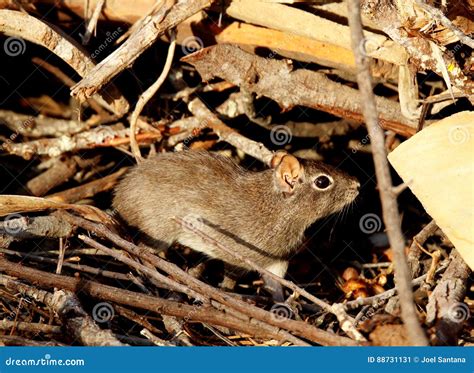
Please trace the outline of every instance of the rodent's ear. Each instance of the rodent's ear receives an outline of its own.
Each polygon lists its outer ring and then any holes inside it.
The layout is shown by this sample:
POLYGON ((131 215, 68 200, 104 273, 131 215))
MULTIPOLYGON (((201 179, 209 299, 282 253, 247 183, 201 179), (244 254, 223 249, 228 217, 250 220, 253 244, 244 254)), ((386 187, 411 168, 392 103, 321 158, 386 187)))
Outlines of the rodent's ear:
POLYGON ((286 193, 293 194, 296 184, 299 179, 303 177, 303 167, 300 163, 297 158, 289 154, 284 151, 279 151, 275 153, 275 154, 270 163, 271 167, 275 169, 274 176, 275 174, 276 184, 281 191, 286 193))
POLYGON ((284 157, 288 155, 288 153, 284 150, 278 150, 278 151, 274 153, 273 157, 270 163, 271 168, 274 169, 280 164, 283 158, 284 157))

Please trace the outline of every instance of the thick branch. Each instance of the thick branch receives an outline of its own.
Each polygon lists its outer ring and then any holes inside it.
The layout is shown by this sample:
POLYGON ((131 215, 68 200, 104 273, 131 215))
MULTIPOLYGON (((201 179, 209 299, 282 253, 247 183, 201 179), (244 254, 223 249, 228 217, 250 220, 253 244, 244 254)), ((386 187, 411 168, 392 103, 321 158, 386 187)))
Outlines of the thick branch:
MULTIPOLYGON (((67 152, 94 148, 99 147, 111 147, 120 145, 130 142, 129 133, 129 129, 124 129, 121 124, 107 126, 102 126, 71 136, 62 136, 58 138, 46 138, 23 143, 5 143, 4 147, 9 153, 23 157, 25 159, 30 159, 34 155, 47 155, 51 157, 55 157, 67 152)), ((136 138, 138 142, 146 142, 158 140, 162 138, 161 133, 157 132, 151 132, 138 134, 136 138)))
POLYGON ((82 100, 89 98, 116 75, 131 65, 141 54, 145 50, 155 42, 157 38, 183 21, 201 10, 209 6, 214 0, 182 0, 172 7, 169 11, 163 5, 162 9, 150 17, 149 21, 147 22, 123 44, 115 51, 102 61, 93 69, 89 73, 86 77, 72 88, 71 94, 82 100), (165 16, 162 12, 168 12, 165 16))
POLYGON ((59 202, 68 203, 74 203, 83 199, 90 198, 94 196, 99 193, 113 189, 122 175, 128 170, 128 167, 125 167, 112 174, 108 175, 104 177, 76 187, 52 194, 47 196, 46 198, 59 202))
POLYGON ((146 295, 110 286, 87 280, 53 274, 27 267, 11 262, 0 256, 0 270, 8 274, 48 288, 57 287, 78 293, 82 292, 94 297, 108 301, 139 308, 160 314, 171 315, 195 321, 213 324, 225 327, 262 338, 273 338, 279 340, 287 340, 278 333, 269 333, 254 326, 253 322, 247 323, 240 319, 225 314, 210 307, 198 306, 192 306, 164 299, 154 296, 146 295))
POLYGON ((22 114, 7 110, 0 110, 0 124, 3 124, 16 134, 11 136, 16 138, 18 134, 26 137, 39 138, 47 136, 72 135, 88 129, 91 125, 89 122, 84 122, 38 116, 34 116, 22 114))
POLYGON ((100 329, 91 317, 85 312, 76 296, 70 291, 59 290, 54 292, 54 294, 29 286, 23 284, 0 275, 0 283, 7 288, 20 292, 45 304, 49 307, 53 309, 63 322, 71 337, 85 345, 92 346, 124 346, 124 344, 120 343, 114 336, 110 330, 104 330, 100 329))
MULTIPOLYGON (((304 69, 293 70, 292 66, 288 62, 262 58, 246 52, 235 46, 229 45, 219 45, 207 48, 185 57, 182 60, 195 66, 203 80, 207 81, 217 76, 239 86, 247 91, 273 99, 284 109, 290 109, 298 105, 305 106, 330 113, 337 116, 362 122, 364 119, 358 91, 345 85, 330 80, 324 74, 304 69)), ((416 131, 415 124, 403 117, 398 103, 382 97, 377 97, 376 101, 380 122, 383 127, 407 137, 413 135, 416 131)))
MULTIPOLYGON (((95 65, 91 58, 79 47, 75 41, 57 29, 54 29, 45 23, 25 13, 8 10, 0 10, 0 32, 21 38, 42 46, 48 49, 66 62, 81 76, 88 75, 95 65)), ((127 101, 112 83, 107 89, 100 93, 101 99, 99 101, 108 106, 111 111, 118 115, 122 115, 128 111, 129 105, 127 101)), ((20 48, 26 48, 23 44, 20 48)))

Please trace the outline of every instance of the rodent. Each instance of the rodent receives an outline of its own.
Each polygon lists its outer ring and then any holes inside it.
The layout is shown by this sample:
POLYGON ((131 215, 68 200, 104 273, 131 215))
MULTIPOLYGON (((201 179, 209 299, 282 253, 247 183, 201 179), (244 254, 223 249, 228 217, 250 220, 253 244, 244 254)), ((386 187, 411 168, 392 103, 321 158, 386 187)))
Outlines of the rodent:
POLYGON ((176 222, 175 217, 180 217, 232 250, 238 250, 240 254, 279 276, 284 277, 287 270, 289 259, 303 239, 306 228, 319 219, 337 212, 356 198, 360 186, 357 179, 335 168, 320 162, 299 159, 285 152, 276 152, 271 163, 272 168, 259 172, 246 170, 229 158, 211 152, 187 150, 180 152, 158 154, 145 160, 128 172, 115 188, 113 207, 127 224, 153 240, 156 250, 166 249, 176 242, 248 272, 247 266, 210 244, 203 241, 193 232, 176 222))

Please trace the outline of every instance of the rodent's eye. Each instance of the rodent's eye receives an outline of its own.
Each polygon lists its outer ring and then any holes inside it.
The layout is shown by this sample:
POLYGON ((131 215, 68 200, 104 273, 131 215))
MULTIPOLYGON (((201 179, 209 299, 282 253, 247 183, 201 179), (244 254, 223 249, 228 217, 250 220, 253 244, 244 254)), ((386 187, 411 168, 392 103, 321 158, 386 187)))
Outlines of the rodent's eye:
POLYGON ((332 178, 329 177, 325 175, 319 175, 314 181, 314 183, 317 188, 321 190, 324 190, 331 186, 333 182, 332 178))

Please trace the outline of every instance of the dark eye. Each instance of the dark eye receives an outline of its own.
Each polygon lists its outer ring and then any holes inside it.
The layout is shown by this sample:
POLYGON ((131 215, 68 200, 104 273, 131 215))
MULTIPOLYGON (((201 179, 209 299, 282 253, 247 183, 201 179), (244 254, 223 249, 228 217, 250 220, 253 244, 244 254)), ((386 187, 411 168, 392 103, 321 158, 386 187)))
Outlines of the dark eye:
POLYGON ((316 178, 314 182, 317 188, 323 190, 327 188, 332 184, 332 180, 328 177, 324 175, 321 175, 316 178))

